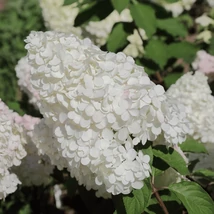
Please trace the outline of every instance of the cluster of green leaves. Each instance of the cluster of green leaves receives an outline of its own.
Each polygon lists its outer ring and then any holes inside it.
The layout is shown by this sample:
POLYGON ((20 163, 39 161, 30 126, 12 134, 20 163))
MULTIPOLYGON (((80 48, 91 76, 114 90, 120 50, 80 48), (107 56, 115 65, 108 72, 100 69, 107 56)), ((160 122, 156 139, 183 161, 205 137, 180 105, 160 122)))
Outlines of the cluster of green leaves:
POLYGON ((26 55, 26 51, 24 47, 25 46, 24 39, 29 35, 30 31, 35 30, 44 30, 44 26, 41 11, 39 4, 37 0, 27 0, 29 1, 21 0, 15 0, 11 1, 6 1, 6 6, 3 11, 0 12, 0 45, 1 49, 0 54, 0 83, 1 81, 0 90, 0 98, 12 108, 20 113, 23 113, 17 100, 21 100, 21 94, 17 85, 17 80, 15 72, 15 67, 17 63, 20 58, 26 55))

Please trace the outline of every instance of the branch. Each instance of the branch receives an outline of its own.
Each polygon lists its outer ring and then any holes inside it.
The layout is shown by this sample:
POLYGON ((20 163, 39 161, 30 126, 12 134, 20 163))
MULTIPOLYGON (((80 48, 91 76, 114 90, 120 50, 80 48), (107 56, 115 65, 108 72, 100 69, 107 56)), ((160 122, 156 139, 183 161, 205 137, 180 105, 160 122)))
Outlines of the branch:
POLYGON ((169 214, 169 213, 166 207, 159 194, 157 189, 155 187, 153 183, 151 183, 152 189, 154 194, 156 198, 164 213, 165 214, 169 214))

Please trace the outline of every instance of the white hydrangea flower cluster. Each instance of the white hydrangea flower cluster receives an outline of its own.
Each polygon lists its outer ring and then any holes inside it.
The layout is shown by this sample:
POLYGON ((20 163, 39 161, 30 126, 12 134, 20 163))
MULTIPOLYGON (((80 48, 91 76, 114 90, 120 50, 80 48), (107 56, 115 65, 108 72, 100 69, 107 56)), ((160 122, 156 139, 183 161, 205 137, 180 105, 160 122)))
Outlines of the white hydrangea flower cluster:
POLYGON ((132 22, 133 19, 132 18, 129 9, 124 9, 120 14, 115 10, 109 15, 104 19, 100 21, 90 21, 84 28, 84 37, 89 37, 96 45, 101 46, 105 44, 110 33, 114 25, 115 24, 119 22, 132 22))
POLYGON ((123 51, 126 55, 131 56, 134 58, 139 57, 137 56, 142 56, 144 53, 143 40, 145 40, 147 39, 146 32, 142 29, 137 30, 135 29, 133 34, 127 37, 127 40, 130 42, 123 51))
POLYGON ((23 135, 23 130, 21 126, 17 125, 14 121, 15 116, 16 114, 11 111, 1 100, 0 102, 0 110, 1 114, 0 119, 0 135, 1 140, 0 147, 1 153, 0 158, 0 162, 3 163, 5 168, 9 168, 14 165, 16 166, 20 165, 21 161, 21 159, 25 157, 26 156, 26 152, 23 146, 26 142, 23 135))
POLYGON ((199 40, 204 40, 202 41, 208 44, 210 43, 210 41, 211 37, 212 39, 212 32, 209 30, 205 30, 203 31, 197 35, 196 39, 199 40))
POLYGON ((188 118, 193 126, 193 131, 192 135, 194 139, 199 140, 204 143, 214 143, 214 131, 213 127, 214 121, 214 110, 213 112, 214 104, 214 99, 212 95, 211 96, 211 91, 207 81, 207 77, 202 73, 197 71, 193 76, 193 72, 189 72, 184 75, 174 84, 168 89, 167 94, 171 96, 181 103, 187 107, 188 114, 188 118))
POLYGON ((74 27, 74 23, 75 19, 79 12, 79 8, 77 7, 77 3, 74 3, 70 5, 64 6, 63 7, 64 1, 65 0, 39 0, 41 9, 42 9, 43 19, 44 17, 46 27, 54 31, 64 32, 67 33, 67 32, 72 33, 80 37, 82 32, 80 27, 74 27))
POLYGON ((200 25, 201 29, 199 30, 203 30, 199 33, 198 33, 196 38, 197 40, 201 40, 206 43, 209 44, 212 37, 212 32, 209 28, 210 26, 213 27, 214 25, 214 19, 211 18, 206 15, 206 13, 201 16, 195 19, 195 22, 200 25))
POLYGON ((20 86, 21 90, 27 94, 29 98, 29 102, 32 103, 37 109, 37 107, 39 100, 39 95, 37 91, 33 88, 31 83, 30 80, 31 75, 30 71, 31 67, 28 63, 27 57, 22 57, 18 62, 18 63, 15 68, 17 79, 18 77, 18 85, 20 86))
POLYGON ((13 192, 17 189, 17 185, 21 183, 20 182, 15 174, 11 174, 9 169, 13 166, 17 166, 21 164, 21 159, 22 159, 26 156, 26 152, 23 145, 26 143, 24 136, 22 127, 15 123, 14 119, 16 115, 13 111, 11 111, 0 99, 0 140, 0 195, 0 199, 4 198, 9 194, 13 192))
POLYGON ((53 189, 55 201, 56 206, 58 209, 62 209, 62 205, 63 207, 62 203, 62 199, 61 198, 63 194, 63 191, 61 186, 57 184, 55 184, 53 189))
POLYGON ((12 173, 10 173, 7 169, 4 173, 4 175, 0 174, 0 200, 5 199, 5 197, 9 194, 13 193, 17 190, 17 186, 21 183, 18 178, 16 174, 12 173))
POLYGON ((204 145, 208 152, 208 154, 196 153, 191 153, 188 155, 189 161, 192 161, 198 159, 198 161, 195 166, 194 169, 194 171, 201 169, 207 169, 214 170, 214 166, 213 162, 214 158, 214 143, 205 143, 204 145))
POLYGON ((32 32, 26 39, 29 62, 33 69, 31 70, 33 87, 39 92, 41 105, 40 110, 44 118, 36 127, 34 133, 34 141, 41 152, 48 154, 53 164, 61 168, 66 167, 70 172, 72 177, 76 177, 79 183, 85 185, 87 189, 93 189, 98 190, 97 195, 105 197, 110 193, 114 195, 122 193, 127 194, 131 192, 132 188, 139 189, 143 186, 143 180, 149 176, 150 168, 149 162, 150 158, 141 151, 136 151, 133 147, 139 143, 145 144, 149 140, 153 141, 164 132, 169 144, 181 142, 180 133, 182 128, 176 129, 178 122, 175 113, 168 109, 168 105, 163 87, 155 84, 149 79, 143 68, 135 64, 133 58, 127 56, 123 53, 110 53, 104 52, 91 43, 90 39, 81 40, 73 35, 51 32, 32 32))
POLYGON ((205 51, 203 50, 201 50, 197 52, 197 55, 195 60, 192 64, 194 70, 198 70, 198 71, 203 73, 208 76, 209 80, 210 81, 214 80, 214 56, 213 56, 209 54, 205 51))
POLYGON ((214 19, 213 19, 208 16, 207 15, 206 13, 204 14, 199 17, 195 19, 195 22, 200 25, 204 28, 209 26, 210 25, 214 25, 214 19))
POLYGON ((168 3, 167 1, 163 0, 152 0, 153 2, 161 5, 162 6, 168 11, 172 12, 173 17, 177 17, 178 16, 185 10, 190 10, 192 6, 196 1, 197 0, 180 0, 173 3, 168 3))
POLYGON ((30 186, 34 185, 36 186, 43 185, 47 185, 50 181, 50 175, 53 171, 54 167, 55 166, 51 165, 49 157, 46 155, 39 155, 38 150, 32 141, 32 137, 34 128, 34 126, 40 122, 40 118, 35 118, 28 115, 24 115, 23 117, 17 115, 15 119, 16 123, 21 125, 26 133, 26 137, 27 143, 25 146, 26 152, 27 150, 27 155, 22 161, 21 165, 17 167, 13 167, 12 170, 18 177, 22 183, 23 186, 30 186))
POLYGON ((164 112, 165 118, 166 123, 161 127, 164 131, 154 142, 154 144, 167 144, 171 141, 171 144, 175 146, 178 144, 180 144, 186 140, 186 134, 191 135, 193 131, 192 125, 188 118, 187 117, 187 113, 188 109, 182 104, 180 103, 175 99, 168 95, 167 96, 167 103, 165 107, 165 108, 161 110, 164 112))

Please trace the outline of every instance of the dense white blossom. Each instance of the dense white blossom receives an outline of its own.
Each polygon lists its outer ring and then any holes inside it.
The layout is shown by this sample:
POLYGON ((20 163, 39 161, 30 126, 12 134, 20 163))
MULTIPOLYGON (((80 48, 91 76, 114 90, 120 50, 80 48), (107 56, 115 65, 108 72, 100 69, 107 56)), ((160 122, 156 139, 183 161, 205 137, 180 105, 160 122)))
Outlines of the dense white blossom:
POLYGON ((50 175, 53 171, 54 166, 50 164, 50 160, 47 155, 39 155, 39 154, 38 150, 32 141, 32 133, 34 129, 35 124, 39 124, 40 120, 39 118, 35 118, 28 115, 24 115, 23 117, 19 116, 18 115, 15 119, 16 123, 21 125, 26 133, 26 137, 27 143, 25 146, 26 152, 27 150, 27 155, 22 161, 21 165, 17 167, 13 167, 12 170, 18 177, 22 183, 23 186, 29 186, 34 185, 38 186, 41 185, 45 185, 49 183, 51 179, 50 180, 50 175))
POLYGON ((145 144, 147 140, 155 140, 162 132, 169 144, 176 144, 183 139, 183 130, 176 128, 180 118, 171 110, 164 94, 165 92, 162 86, 154 84, 148 77, 143 68, 135 64, 133 58, 127 56, 123 53, 110 53, 104 52, 91 43, 90 39, 81 40, 73 35, 50 32, 33 32, 26 38, 29 62, 33 69, 31 70, 33 87, 39 92, 41 105, 40 111, 45 118, 35 127, 34 136, 34 141, 42 152, 50 157, 52 164, 56 165, 61 169, 65 167, 70 171, 72 177, 76 177, 79 183, 85 185, 87 189, 93 189, 98 190, 97 195, 107 197, 107 192, 115 195, 120 193, 127 194, 131 192, 132 188, 139 189, 143 186, 143 180, 149 176, 150 168, 149 162, 150 158, 141 151, 136 151, 133 147, 139 143, 145 144))
POLYGON ((60 185, 56 184, 55 183, 53 190, 54 194, 55 202, 57 208, 60 209, 62 208, 62 200, 61 202, 62 199, 61 198, 63 193, 62 188, 60 185))
POLYGON ((6 170, 3 175, 0 172, 0 200, 5 198, 8 194, 14 193, 17 189, 18 184, 22 184, 21 183, 16 175, 17 174, 11 173, 7 170, 6 170))
POLYGON ((197 35, 196 39, 198 40, 202 40, 206 43, 209 44, 210 42, 211 37, 212 39, 212 32, 209 30, 205 30, 203 31, 197 35))
POLYGON ((15 113, 11 110, 0 100, 0 199, 4 198, 9 194, 13 192, 17 189, 17 186, 20 182, 16 176, 15 174, 11 174, 9 169, 13 166, 17 166, 21 164, 21 159, 22 159, 26 156, 26 152, 24 148, 24 144, 26 143, 22 127, 15 123, 15 118, 17 114, 15 113))
POLYGON ((198 70, 198 71, 203 73, 208 76, 209 80, 213 80, 214 78, 214 56, 213 56, 209 54, 205 51, 203 50, 201 50, 197 52, 197 54, 196 58, 192 64, 194 70, 198 70))
POLYGON ((110 33, 115 23, 122 22, 131 22, 132 20, 132 18, 129 10, 128 9, 124 9, 120 14, 115 10, 109 15, 104 19, 99 21, 89 21, 89 22, 84 28, 84 34, 85 38, 86 36, 90 38, 96 45, 101 46, 105 44, 110 33))
POLYGON ((143 55, 144 54, 143 41, 144 40, 148 39, 147 38, 145 31, 142 29, 137 30, 135 29, 133 34, 128 36, 127 39, 128 40, 130 44, 128 44, 126 48, 123 51, 126 55, 131 56, 135 58, 143 55))
POLYGON ((190 10, 192 6, 196 1, 197 0, 179 0, 173 3, 170 3, 164 0, 151 0, 154 2, 161 5, 162 6, 168 11, 172 12, 173 17, 177 17, 178 16, 185 10, 190 10))
POLYGON ((191 135, 193 131, 192 125, 188 118, 187 117, 187 113, 188 109, 182 104, 180 103, 175 99, 168 95, 167 98, 167 102, 165 107, 166 108, 161 110, 164 112, 165 120, 165 124, 161 125, 164 130, 163 134, 159 135, 157 139, 156 139, 154 143, 157 144, 166 144, 170 142, 173 146, 174 145, 180 144, 186 140, 186 134, 191 135))
POLYGON ((29 98, 29 102, 33 104, 36 108, 39 101, 39 96, 37 91, 33 88, 31 83, 30 80, 31 75, 30 71, 31 67, 28 63, 27 57, 22 57, 18 62, 18 63, 15 68, 17 79, 18 77, 18 85, 20 86, 21 90, 27 94, 29 98))
POLYGON ((16 114, 11 110, 0 100, 0 149, 1 153, 0 158, 0 162, 3 163, 3 164, 5 168, 9 168, 14 165, 16 166, 20 165, 21 161, 22 158, 26 156, 26 152, 23 146, 26 142, 24 137, 23 135, 23 131, 22 127, 17 124, 16 124, 14 119, 16 114))
POLYGON ((75 19, 79 12, 79 8, 77 7, 77 3, 74 3, 70 5, 63 6, 64 2, 64 0, 39 0, 41 9, 42 9, 43 19, 44 17, 46 27, 50 29, 51 30, 62 32, 67 32, 72 33, 78 36, 81 36, 81 28, 77 27, 74 27, 74 23, 75 19))
POLYGON ((193 138, 201 141, 204 143, 214 143, 214 110, 213 112, 214 106, 214 98, 211 94, 211 91, 207 81, 207 77, 201 72, 196 72, 195 74, 188 72, 179 79, 178 79, 176 83, 171 86, 167 92, 167 94, 175 98, 179 102, 186 106, 188 111, 188 118, 191 122, 193 126, 193 138))
POLYGON ((203 27, 206 27, 210 25, 214 25, 214 19, 213 19, 209 17, 205 14, 203 14, 203 15, 195 19, 195 22, 203 27))

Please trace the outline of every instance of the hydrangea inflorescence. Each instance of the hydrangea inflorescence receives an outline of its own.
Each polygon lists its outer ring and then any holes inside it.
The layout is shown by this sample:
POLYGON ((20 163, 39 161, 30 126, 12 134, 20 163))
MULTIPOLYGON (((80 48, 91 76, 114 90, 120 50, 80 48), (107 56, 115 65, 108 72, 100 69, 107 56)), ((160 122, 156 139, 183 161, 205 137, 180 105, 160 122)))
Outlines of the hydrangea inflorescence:
POLYGON ((87 189, 97 189, 97 196, 108 197, 109 193, 116 195, 121 193, 126 194, 130 193, 133 188, 138 189, 142 188, 144 179, 148 177, 151 169, 149 163, 150 157, 141 151, 136 151, 135 146, 140 143, 145 144, 148 140, 153 141, 161 134, 172 137, 165 138, 166 142, 177 144, 183 140, 186 132, 178 115, 169 109, 171 105, 167 101, 163 87, 155 84, 150 80, 142 67, 136 65, 133 59, 123 53, 111 53, 103 52, 88 39, 81 40, 71 34, 51 32, 32 32, 26 39, 29 63, 32 67, 31 72, 31 81, 34 88, 38 91, 40 98, 39 108, 44 117, 35 128, 34 135, 34 141, 41 152, 48 154, 53 164, 61 168, 67 168, 70 172, 71 176, 76 178, 80 184, 84 184, 87 189))
POLYGON ((201 50, 197 52, 197 56, 195 60, 192 64, 193 68, 198 71, 203 73, 208 77, 210 81, 213 81, 214 77, 214 56, 213 56, 209 54, 205 51, 203 50, 201 50))
POLYGON ((199 140, 204 143, 214 143, 214 139, 213 135, 214 131, 213 129, 214 117, 213 109, 214 105, 214 98, 211 93, 212 93, 209 86, 208 82, 208 78, 200 71, 196 71, 196 72, 193 76, 193 72, 189 72, 184 75, 174 84, 168 89, 167 94, 171 96, 187 107, 188 111, 187 115, 192 124, 193 131, 192 135, 194 139, 199 140))
POLYGON ((17 79, 18 77, 18 85, 20 86, 21 90, 27 94, 29 98, 29 102, 32 103, 37 109, 37 105, 39 101, 39 96, 37 91, 33 88, 31 83, 30 80, 31 76, 30 69, 31 71, 31 67, 28 63, 27 57, 22 57, 18 62, 18 63, 15 68, 17 79))
POLYGON ((17 166, 21 164, 21 159, 22 159, 26 156, 26 152, 24 148, 24 144, 26 144, 26 143, 22 127, 15 123, 15 121, 16 113, 15 113, 11 110, 0 100, 0 113, 1 111, 0 118, 0 161, 0 199, 5 198, 8 194, 12 193, 17 189, 17 185, 21 183, 20 182, 16 175, 12 173, 10 173, 10 168, 13 166, 17 166))
POLYGON ((168 11, 172 12, 173 17, 176 17, 183 13, 184 10, 190 10, 192 6, 196 1, 197 0, 179 0, 174 2, 170 2, 165 0, 151 0, 154 2, 161 5, 162 6, 168 11))
POLYGON ((193 133, 189 135, 197 140, 202 142, 206 148, 209 154, 195 154, 189 153, 188 156, 189 161, 197 160, 198 158, 199 162, 195 164, 194 170, 201 169, 209 169, 213 170, 214 140, 214 131, 213 127, 214 119, 214 115, 213 111, 214 105, 214 97, 212 96, 212 92, 208 83, 208 76, 213 81, 212 70, 212 56, 208 54, 204 51, 200 51, 197 53, 197 57, 193 65, 194 69, 198 69, 195 73, 189 72, 184 75, 173 85, 169 89, 166 93, 172 96, 187 107, 188 111, 187 116, 192 123, 193 133))
POLYGON ((43 17, 47 28, 55 31, 64 32, 69 32, 74 34, 78 36, 81 36, 82 30, 78 27, 74 27, 74 23, 75 19, 79 12, 79 8, 77 7, 78 3, 78 1, 70 5, 63 6, 64 2, 64 0, 39 0, 40 6, 42 10, 43 17))
POLYGON ((26 138, 27 144, 25 145, 25 149, 27 153, 27 156, 23 159, 21 164, 17 167, 13 167, 12 170, 18 177, 22 183, 23 186, 30 186, 34 185, 37 186, 42 185, 46 185, 51 182, 50 175, 53 171, 54 166, 52 165, 51 165, 49 157, 47 155, 43 155, 39 154, 38 150, 32 141, 32 137, 35 124, 38 124, 40 121, 40 119, 35 117, 31 117, 30 115, 25 115, 21 117, 21 116, 17 115, 15 118, 15 123, 20 124, 23 128, 26 134, 26 138))

